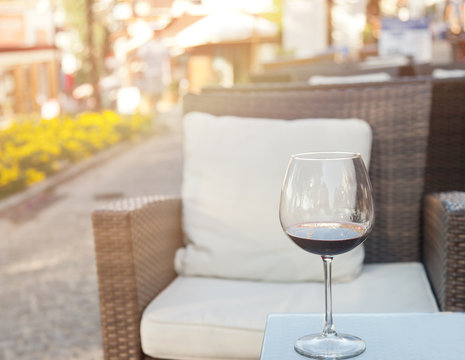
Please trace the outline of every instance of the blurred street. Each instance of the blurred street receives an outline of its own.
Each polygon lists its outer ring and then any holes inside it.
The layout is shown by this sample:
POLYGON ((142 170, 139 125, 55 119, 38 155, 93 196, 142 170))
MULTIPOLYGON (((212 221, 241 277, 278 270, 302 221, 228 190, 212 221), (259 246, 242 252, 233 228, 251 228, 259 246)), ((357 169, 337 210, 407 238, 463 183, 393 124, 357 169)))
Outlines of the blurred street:
POLYGON ((111 159, 54 188, 51 192, 41 194, 37 202, 29 201, 28 206, 20 206, 0 214, 0 281, 1 285, 0 308, 0 359, 6 360, 87 359, 102 359, 101 337, 99 317, 98 294, 91 216, 92 210, 115 199, 123 197, 134 197, 139 195, 180 194, 182 156, 179 107, 161 115, 162 130, 151 137, 131 146, 111 159))

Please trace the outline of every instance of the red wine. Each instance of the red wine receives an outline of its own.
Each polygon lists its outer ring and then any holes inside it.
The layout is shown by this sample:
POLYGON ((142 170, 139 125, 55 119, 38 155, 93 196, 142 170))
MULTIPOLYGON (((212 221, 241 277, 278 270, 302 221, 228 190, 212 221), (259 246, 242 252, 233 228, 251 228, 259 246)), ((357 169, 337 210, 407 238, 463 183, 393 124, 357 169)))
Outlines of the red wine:
POLYGON ((368 235, 367 229, 362 224, 347 222, 311 222, 307 223, 302 223, 290 226, 285 231, 288 236, 301 248, 309 252, 319 255, 333 256, 347 252, 354 248, 365 240, 368 235))

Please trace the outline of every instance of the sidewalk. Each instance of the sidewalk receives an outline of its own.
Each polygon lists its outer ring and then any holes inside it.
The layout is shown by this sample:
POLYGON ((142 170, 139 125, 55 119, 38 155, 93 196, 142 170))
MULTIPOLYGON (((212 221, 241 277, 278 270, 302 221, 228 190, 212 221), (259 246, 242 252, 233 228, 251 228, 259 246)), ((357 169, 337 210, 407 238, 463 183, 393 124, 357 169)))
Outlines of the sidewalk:
POLYGON ((162 115, 162 122, 166 125, 165 130, 154 136, 114 154, 103 162, 89 169, 81 169, 80 173, 43 192, 34 195, 34 200, 2 212, 0 218, 0 360, 41 360, 54 359, 71 360, 103 359, 102 351, 98 302, 98 294, 92 230, 90 214, 93 209, 117 198, 151 194, 180 194, 182 153, 179 108, 173 112, 162 115))

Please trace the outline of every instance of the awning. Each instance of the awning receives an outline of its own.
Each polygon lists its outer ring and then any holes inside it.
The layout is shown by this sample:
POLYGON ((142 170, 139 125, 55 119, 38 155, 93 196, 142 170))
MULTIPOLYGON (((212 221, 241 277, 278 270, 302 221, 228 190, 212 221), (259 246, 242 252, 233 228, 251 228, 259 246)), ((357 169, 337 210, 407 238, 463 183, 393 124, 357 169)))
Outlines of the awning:
POLYGON ((228 11, 226 12, 220 12, 206 16, 182 30, 175 36, 175 46, 182 48, 186 48, 203 45, 225 43, 256 38, 271 38, 279 35, 279 26, 274 22, 264 19, 257 15, 253 15, 238 11, 228 11))

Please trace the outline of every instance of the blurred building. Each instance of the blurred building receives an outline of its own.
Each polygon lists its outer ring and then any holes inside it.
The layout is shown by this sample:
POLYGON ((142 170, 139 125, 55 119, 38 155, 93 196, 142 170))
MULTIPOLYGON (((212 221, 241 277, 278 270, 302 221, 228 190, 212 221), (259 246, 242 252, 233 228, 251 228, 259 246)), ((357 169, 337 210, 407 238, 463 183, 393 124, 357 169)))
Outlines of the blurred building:
POLYGON ((31 112, 39 112, 43 104, 47 101, 58 96, 59 84, 58 66, 59 62, 58 53, 54 45, 54 34, 52 10, 48 1, 15 1, 7 3, 0 3, 0 119, 7 119, 13 114, 19 114, 31 112))
POLYGON ((171 55, 171 82, 168 86, 168 94, 175 96, 184 90, 197 93, 205 85, 230 85, 247 81, 249 74, 259 66, 264 56, 274 51, 267 50, 267 46, 279 45, 281 40, 281 30, 278 22, 268 19, 276 10, 273 0, 257 0, 252 2, 243 0, 205 0, 201 1, 187 0, 159 1, 140 0, 136 1, 119 2, 115 7, 114 14, 124 26, 112 35, 115 57, 120 64, 131 64, 122 73, 120 82, 125 86, 134 86, 132 73, 141 71, 142 67, 128 61, 131 55, 151 37, 150 33, 155 30, 159 30, 165 45, 169 47, 171 55))
POLYGON ((280 43, 280 30, 278 24, 266 19, 259 14, 249 13, 239 10, 231 9, 227 11, 217 11, 201 16, 194 16, 186 14, 178 18, 166 27, 163 33, 173 51, 173 60, 176 64, 172 67, 176 70, 176 65, 182 65, 185 71, 184 76, 189 82, 189 91, 197 92, 205 85, 217 85, 230 86, 237 83, 248 82, 249 74, 254 71, 260 66, 266 46, 280 43))
MULTIPOLYGON (((258 71, 316 62, 334 63, 393 57, 407 63, 412 58, 418 62, 447 61, 449 57, 448 44, 444 35, 444 6, 447 0, 281 0, 121 0, 116 2, 112 12, 111 35, 115 63, 121 64, 115 74, 119 79, 110 83, 125 87, 138 86, 134 80, 144 76, 144 66, 136 61, 130 61, 131 54, 150 39, 154 30, 160 31, 164 42, 171 50, 171 82, 168 87, 172 94, 181 94, 185 91, 197 92, 205 85, 219 85, 228 86, 250 80, 250 76, 258 71)), ((448 0, 454 3, 463 3, 463 0, 448 0)))

